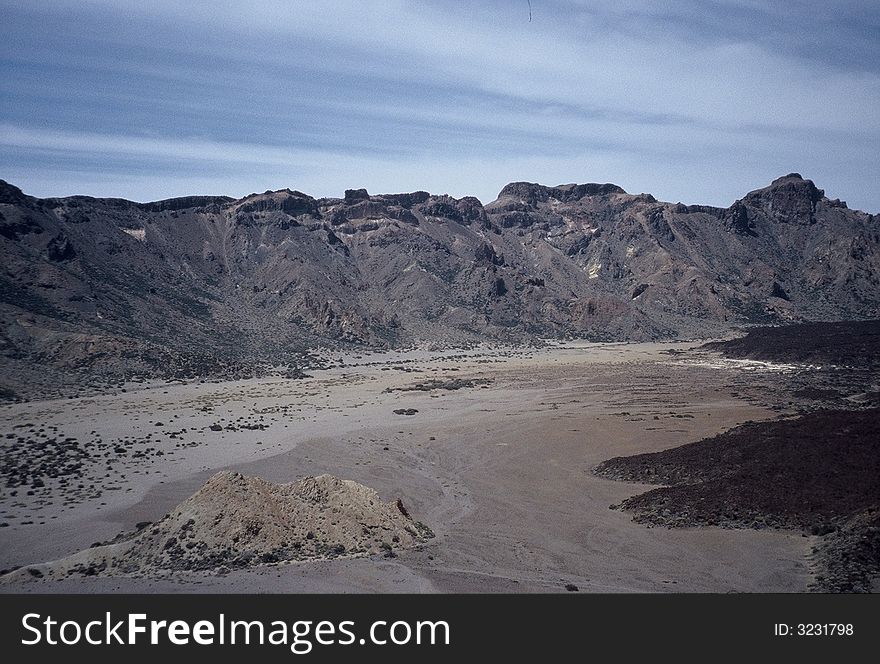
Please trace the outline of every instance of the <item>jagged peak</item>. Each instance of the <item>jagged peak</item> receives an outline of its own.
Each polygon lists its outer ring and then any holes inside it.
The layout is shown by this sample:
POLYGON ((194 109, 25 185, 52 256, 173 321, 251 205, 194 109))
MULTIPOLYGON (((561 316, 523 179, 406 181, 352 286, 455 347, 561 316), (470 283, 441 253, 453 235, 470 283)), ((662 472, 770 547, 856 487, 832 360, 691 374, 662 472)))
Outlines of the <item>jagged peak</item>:
POLYGON ((261 194, 251 194, 234 202, 234 208, 237 212, 244 213, 264 211, 280 210, 294 216, 305 214, 316 215, 318 210, 316 199, 302 192, 287 188, 275 191, 267 191, 261 194))
POLYGON ((546 201, 550 198, 565 201, 574 201, 589 196, 597 196, 615 194, 627 194, 625 190, 617 185, 610 183, 561 184, 554 187, 528 182, 512 182, 505 186, 499 194, 497 198, 518 198, 530 204, 546 201))
POLYGON ((788 200, 801 199, 808 200, 812 206, 825 196, 824 190, 817 188, 812 180, 805 179, 798 173, 794 172, 773 180, 769 185, 748 193, 742 200, 749 201, 764 200, 769 196, 774 199, 783 199, 788 200))
POLYGON ((380 194, 374 197, 380 200, 407 208, 417 204, 423 203, 432 197, 428 191, 418 190, 413 192, 392 194, 380 194))
POLYGON ((528 202, 532 200, 540 201, 549 199, 549 187, 536 183, 522 181, 507 183, 498 194, 499 199, 506 197, 517 198, 522 198, 528 202))
POLYGON ((744 198, 751 196, 782 189, 794 192, 799 192, 807 194, 812 200, 817 201, 824 196, 824 190, 817 188, 812 180, 806 179, 799 173, 793 172, 775 179, 768 185, 759 189, 750 192, 744 198))
POLYGON ((17 187, 9 183, 4 180, 0 179, 0 203, 16 203, 20 202, 26 198, 26 195, 17 187))
POLYGON ((281 199, 291 197, 315 200, 313 197, 298 190, 291 190, 289 187, 277 190, 267 190, 261 193, 252 193, 233 201, 239 203, 254 199, 270 198, 277 199, 281 199))
POLYGON ((778 222, 802 224, 812 224, 817 205, 825 196, 824 191, 816 187, 812 181, 804 178, 798 173, 791 173, 774 180, 767 186, 749 193, 731 207, 732 212, 738 205, 743 204, 750 208, 760 210, 772 219, 778 222))
POLYGON ((796 172, 793 172, 778 178, 772 181, 770 186, 774 186, 783 183, 788 180, 803 181, 804 179, 801 174, 796 172))
POLYGON ((364 200, 369 200, 370 196, 366 188, 361 188, 359 189, 347 189, 344 193, 344 201, 347 203, 355 203, 364 200))

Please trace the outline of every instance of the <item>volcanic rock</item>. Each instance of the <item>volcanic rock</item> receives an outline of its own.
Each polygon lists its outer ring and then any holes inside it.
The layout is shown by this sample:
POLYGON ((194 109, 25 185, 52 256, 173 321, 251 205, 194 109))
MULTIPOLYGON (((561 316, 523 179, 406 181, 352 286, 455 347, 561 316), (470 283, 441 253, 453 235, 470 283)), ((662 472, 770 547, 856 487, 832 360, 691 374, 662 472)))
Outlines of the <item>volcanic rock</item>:
POLYGON ((231 472, 220 472, 213 476, 194 494, 153 525, 140 524, 133 534, 52 563, 29 566, 45 575, 56 578, 66 575, 154 575, 177 570, 197 570, 213 572, 263 564, 383 554, 389 550, 411 548, 434 536, 428 527, 412 519, 400 499, 383 502, 374 490, 352 481, 324 475, 286 484, 275 484, 262 479, 231 472))

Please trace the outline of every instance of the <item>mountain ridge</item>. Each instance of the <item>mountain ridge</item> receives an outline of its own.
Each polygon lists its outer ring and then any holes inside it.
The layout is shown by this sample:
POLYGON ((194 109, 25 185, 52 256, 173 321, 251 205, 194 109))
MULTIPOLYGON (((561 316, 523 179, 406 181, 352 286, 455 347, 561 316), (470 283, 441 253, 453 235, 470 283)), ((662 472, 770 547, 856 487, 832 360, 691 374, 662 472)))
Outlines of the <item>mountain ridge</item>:
POLYGON ((880 217, 846 207, 795 172, 742 196, 728 208, 661 202, 649 194, 629 194, 617 185, 593 183, 550 186, 525 182, 508 183, 492 203, 425 192, 371 195, 364 189, 348 189, 342 198, 316 198, 290 188, 242 196, 190 196, 140 203, 113 198, 71 197, 38 199, 0 180, 0 250, 5 268, 0 276, 0 357, 10 390, 21 393, 27 384, 50 383, 37 375, 50 366, 58 377, 103 374, 120 379, 137 375, 224 375, 264 365, 306 366, 314 361, 309 352, 321 346, 380 347, 532 342, 547 337, 604 340, 644 340, 716 336, 744 325, 816 320, 866 319, 880 316, 880 217))

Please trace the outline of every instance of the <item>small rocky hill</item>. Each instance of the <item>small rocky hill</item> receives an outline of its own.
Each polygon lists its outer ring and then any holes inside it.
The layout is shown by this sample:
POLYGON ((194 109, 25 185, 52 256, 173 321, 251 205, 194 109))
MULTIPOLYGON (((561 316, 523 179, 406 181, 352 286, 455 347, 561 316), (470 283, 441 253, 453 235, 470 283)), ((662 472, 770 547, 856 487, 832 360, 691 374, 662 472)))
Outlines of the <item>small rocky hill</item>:
POLYGON ((401 501, 383 502, 374 490, 352 481, 324 475, 286 484, 275 484, 262 479, 231 472, 220 472, 209 479, 203 487, 155 524, 141 524, 137 532, 55 562, 31 566, 11 573, 6 579, 106 575, 152 575, 183 570, 222 572, 256 565, 370 555, 397 556, 396 551, 412 547, 434 536, 428 527, 412 519, 401 501))

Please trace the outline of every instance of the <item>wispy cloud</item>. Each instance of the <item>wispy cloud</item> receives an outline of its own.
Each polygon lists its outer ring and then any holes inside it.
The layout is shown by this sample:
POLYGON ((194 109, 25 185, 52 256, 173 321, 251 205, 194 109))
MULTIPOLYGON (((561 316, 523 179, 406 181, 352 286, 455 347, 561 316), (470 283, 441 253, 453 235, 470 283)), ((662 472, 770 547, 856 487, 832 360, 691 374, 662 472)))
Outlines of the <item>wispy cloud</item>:
POLYGON ((0 170, 26 178, 21 185, 43 195, 73 180, 95 192, 146 198, 185 182, 202 190, 237 192, 283 185, 325 194, 370 181, 382 190, 425 188, 490 198, 508 178, 550 181, 609 180, 666 198, 722 204, 781 173, 797 169, 858 207, 880 209, 880 168, 875 157, 880 146, 880 13, 870 2, 841 2, 833 12, 822 2, 676 1, 663 3, 533 0, 533 22, 524 4, 496 1, 478 3, 397 1, 312 3, 271 0, 203 3, 61 0, 30 5, 5 2, 0 57, 3 61, 0 170), (155 178, 143 173, 145 164, 163 169, 155 178))

